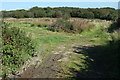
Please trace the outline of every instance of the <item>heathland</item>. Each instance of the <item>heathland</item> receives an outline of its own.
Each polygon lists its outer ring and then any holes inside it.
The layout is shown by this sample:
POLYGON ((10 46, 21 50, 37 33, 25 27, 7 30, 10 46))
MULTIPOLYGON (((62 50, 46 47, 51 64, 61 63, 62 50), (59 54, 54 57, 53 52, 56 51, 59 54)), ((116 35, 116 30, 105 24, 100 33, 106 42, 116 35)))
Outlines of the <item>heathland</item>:
MULTIPOLYGON (((118 62, 120 55, 119 56, 120 50, 120 36, 119 21, 118 16, 114 15, 114 17, 109 14, 107 15, 105 11, 114 12, 115 10, 111 8, 95 9, 97 10, 93 9, 84 10, 82 9, 75 12, 74 10, 78 10, 76 9, 71 9, 71 8, 67 10, 73 10, 73 11, 69 16, 68 13, 64 13, 61 12, 57 13, 55 12, 52 17, 48 16, 48 17, 42 15, 43 11, 39 12, 36 12, 37 17, 33 16, 33 18, 29 17, 20 17, 23 14, 19 15, 18 14, 20 13, 16 11, 4 11, 4 17, 2 21, 1 20, 2 26, 2 39, 1 37, 2 44, 1 42, 2 48, 2 63, 0 66, 3 68, 0 72, 0 76, 4 78, 59 78, 67 78, 71 79, 82 78, 119 78, 119 67, 118 62), (99 14, 99 13, 103 15, 104 14, 104 11, 106 15, 102 16, 98 15, 99 19, 93 17, 92 15, 99 14), (81 18, 80 14, 82 15, 83 12, 84 17, 86 12, 86 17, 81 18), (5 16, 5 12, 7 14, 14 15, 14 16, 5 16), (41 16, 37 15, 37 13, 42 13, 40 14, 44 17, 42 18, 41 16), (92 14, 94 13, 87 11, 90 10, 94 12, 99 12, 92 14), (76 17, 72 15, 78 15, 79 13, 79 17, 75 18, 76 17), (16 16, 16 13, 18 17, 13 17, 16 16), (101 12, 99 11, 103 11, 103 14, 101 12), (60 15, 64 14, 64 16, 60 15), (55 18, 53 17, 56 16, 55 18)), ((64 8, 50 9, 52 8, 47 8, 43 10, 45 11, 49 11, 53 10, 53 12, 57 10, 61 11, 65 9, 64 8)), ((31 9, 30 10, 34 12, 36 11, 33 9, 40 9, 41 11, 41 8, 35 7, 31 9)), ((22 10, 18 10, 24 12, 28 12, 30 15, 29 11, 22 10)))

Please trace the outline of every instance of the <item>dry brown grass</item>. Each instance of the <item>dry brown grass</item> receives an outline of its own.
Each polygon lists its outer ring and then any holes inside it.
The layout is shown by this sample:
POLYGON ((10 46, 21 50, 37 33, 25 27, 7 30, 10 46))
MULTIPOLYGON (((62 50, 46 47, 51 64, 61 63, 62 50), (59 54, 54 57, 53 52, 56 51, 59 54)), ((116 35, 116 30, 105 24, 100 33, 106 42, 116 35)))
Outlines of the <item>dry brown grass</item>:
POLYGON ((73 22, 73 27, 74 25, 73 29, 74 27, 74 31, 79 32, 81 32, 85 30, 90 31, 95 25, 91 22, 87 20, 77 20, 73 22))
MULTIPOLYGON (((88 30, 88 31, 93 28, 91 27, 94 27, 94 23, 93 25, 94 20, 89 19, 77 18, 70 18, 69 21, 73 23, 73 28, 72 32, 75 33, 79 33, 83 31, 84 30, 88 30)), ((51 25, 56 22, 56 21, 60 19, 61 18, 22 18, 18 19, 14 18, 5 18, 5 21, 10 21, 24 23, 31 23, 37 25, 45 25, 43 24, 51 25)))
POLYGON ((28 23, 33 23, 38 24, 36 23, 43 24, 50 24, 56 21, 57 18, 22 18, 18 19, 14 18, 5 18, 5 21, 15 21, 13 22, 17 21, 15 22, 28 23))

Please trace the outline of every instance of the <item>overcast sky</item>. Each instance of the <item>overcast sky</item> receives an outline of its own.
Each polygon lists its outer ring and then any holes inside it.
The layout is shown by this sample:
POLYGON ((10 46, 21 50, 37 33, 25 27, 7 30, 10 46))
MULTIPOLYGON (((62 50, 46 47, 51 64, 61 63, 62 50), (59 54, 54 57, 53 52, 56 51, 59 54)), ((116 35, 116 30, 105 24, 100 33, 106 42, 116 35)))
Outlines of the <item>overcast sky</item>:
POLYGON ((118 4, 119 0, 58 0, 60 1, 54 0, 0 0, 0 10, 9 10, 24 9, 30 9, 30 8, 35 6, 44 7, 72 7, 87 8, 99 8, 106 7, 110 7, 118 9, 118 4))

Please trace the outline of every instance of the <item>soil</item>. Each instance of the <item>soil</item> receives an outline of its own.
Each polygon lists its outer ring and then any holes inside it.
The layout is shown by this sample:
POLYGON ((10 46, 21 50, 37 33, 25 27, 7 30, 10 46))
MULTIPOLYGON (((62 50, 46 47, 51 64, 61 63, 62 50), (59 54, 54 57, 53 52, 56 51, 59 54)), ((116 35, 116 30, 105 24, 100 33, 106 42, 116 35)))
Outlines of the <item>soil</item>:
POLYGON ((56 78, 58 73, 62 72, 61 71, 60 64, 59 65, 59 60, 62 59, 65 54, 62 54, 67 50, 68 51, 70 51, 66 49, 68 48, 63 46, 63 45, 59 47, 58 46, 57 52, 55 51, 53 51, 43 59, 42 63, 41 63, 37 65, 32 65, 27 68, 20 76, 14 76, 14 78, 56 78))
POLYGON ((14 76, 14 78, 57 78, 58 77, 57 74, 60 73, 61 73, 61 68, 59 62, 61 59, 66 60, 68 59, 64 57, 67 55, 66 54, 70 53, 74 53, 73 50, 74 52, 74 48, 72 47, 77 46, 79 46, 80 43, 73 43, 66 45, 62 45, 58 47, 55 51, 53 51, 43 59, 41 63, 39 64, 29 66, 25 71, 24 69, 24 72, 18 76, 14 76))

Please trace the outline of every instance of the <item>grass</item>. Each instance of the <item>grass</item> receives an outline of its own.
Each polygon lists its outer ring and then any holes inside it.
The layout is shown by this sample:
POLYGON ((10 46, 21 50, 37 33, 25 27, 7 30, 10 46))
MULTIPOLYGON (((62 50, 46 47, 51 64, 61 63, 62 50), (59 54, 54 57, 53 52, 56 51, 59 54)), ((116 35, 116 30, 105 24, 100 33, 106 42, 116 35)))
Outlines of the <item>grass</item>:
POLYGON ((22 25, 18 23, 12 23, 11 27, 12 25, 13 27, 13 25, 20 28, 21 29, 28 33, 28 35, 31 35, 32 41, 33 39, 35 46, 36 44, 36 50, 38 53, 41 49, 42 54, 40 54, 44 56, 51 51, 57 46, 61 45, 65 43, 69 43, 74 40, 78 40, 76 39, 81 38, 76 35, 74 36, 75 35, 70 33, 68 34, 64 33, 52 32, 47 30, 46 27, 41 27, 43 28, 35 26, 34 27, 30 27, 30 25, 28 28, 27 23, 25 26, 24 24, 22 25))
MULTIPOLYGON (((80 34, 76 34, 61 32, 56 32, 48 31, 47 28, 49 27, 38 27, 37 25, 31 26, 33 23, 21 23, 17 22, 17 19, 16 21, 12 22, 14 21, 8 21, 11 25, 12 26, 18 27, 28 33, 26 34, 29 35, 30 35, 32 40, 34 41, 34 44, 36 48, 36 52, 42 56, 41 58, 45 58, 50 52, 56 49, 59 45, 75 43, 81 43, 81 45, 87 45, 87 43, 91 43, 92 46, 97 45, 105 45, 109 39, 110 38, 111 40, 110 34, 106 32, 106 28, 108 28, 112 22, 106 22, 99 20, 93 20, 93 22, 95 26, 92 30, 88 32, 87 30, 87 32, 85 31, 80 34)), ((87 61, 86 59, 90 58, 89 57, 82 54, 79 54, 71 53, 69 54, 68 55, 69 61, 62 61, 61 64, 64 73, 61 75, 59 76, 66 77, 73 77, 75 74, 75 72, 72 72, 69 70, 74 69, 74 71, 78 71, 82 70, 81 71, 87 68, 87 61)), ((28 21, 33 21, 38 19, 22 19, 27 22, 28 21)), ((42 22, 42 20, 44 21, 44 19, 41 19, 42 22)), ((23 56, 26 57, 28 56, 23 56)), ((54 20, 53 18, 52 20, 54 20)), ((44 24, 44 22, 42 23, 44 24)), ((84 51, 83 52, 84 54, 84 51)))
POLYGON ((88 56, 83 55, 81 54, 69 53, 67 56, 69 60, 65 61, 61 61, 62 74, 61 72, 59 75, 59 77, 64 77, 68 78, 69 77, 70 78, 75 77, 76 73, 76 71, 81 71, 87 68, 88 63, 87 63, 86 59, 88 59, 88 56))
MULTIPOLYGON (((10 25, 13 26, 15 26, 20 28, 26 32, 30 35, 31 35, 31 37, 34 41, 36 45, 38 51, 39 49, 39 48, 43 46, 46 47, 46 48, 49 52, 49 49, 55 46, 58 46, 59 44, 67 42, 70 43, 70 41, 77 41, 81 39, 81 38, 85 39, 92 38, 92 40, 88 40, 91 42, 96 43, 94 42, 98 43, 100 41, 103 42, 103 40, 101 41, 101 39, 98 39, 105 35, 105 36, 109 36, 105 34, 100 29, 100 28, 104 28, 104 26, 108 27, 110 23, 102 22, 102 25, 101 22, 96 22, 96 28, 92 29, 92 31, 90 32, 84 32, 79 35, 79 34, 64 33, 52 32, 47 30, 47 27, 44 27, 40 28, 36 26, 33 27, 32 28, 30 23, 22 23, 14 22, 10 25), (101 37, 96 37, 96 36, 100 36, 101 37), (100 34, 103 33, 102 35, 100 34), (81 35, 83 36, 80 36, 81 35)), ((32 18, 31 20, 33 20, 32 18)))

